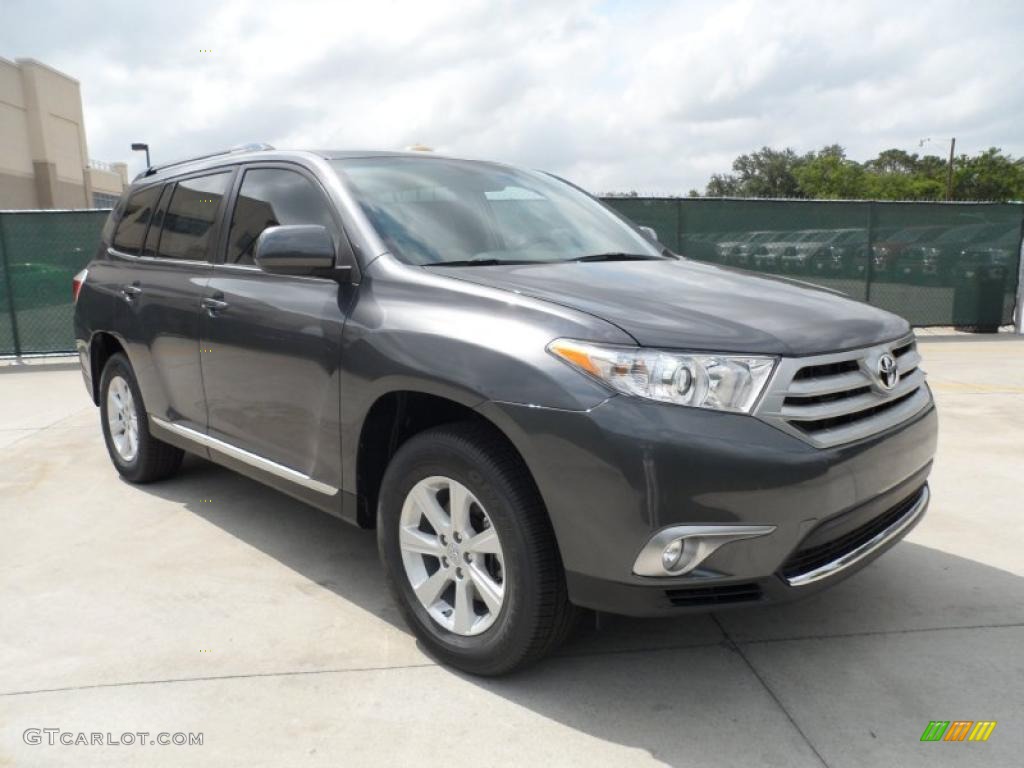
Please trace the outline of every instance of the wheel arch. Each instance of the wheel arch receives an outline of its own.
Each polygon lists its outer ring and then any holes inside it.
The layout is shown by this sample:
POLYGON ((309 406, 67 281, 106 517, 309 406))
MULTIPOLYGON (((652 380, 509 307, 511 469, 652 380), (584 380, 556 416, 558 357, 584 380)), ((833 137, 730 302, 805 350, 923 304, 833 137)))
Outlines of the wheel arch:
POLYGON ((361 527, 371 528, 376 526, 376 512, 382 478, 390 460, 401 446, 412 437, 428 429, 446 424, 475 423, 486 429, 510 448, 521 463, 539 498, 543 500, 527 461, 513 439, 494 421, 466 402, 432 392, 413 389, 397 389, 380 394, 367 411, 360 427, 356 459, 356 492, 358 500, 358 522, 361 527))
POLYGON ((127 351, 123 342, 113 333, 106 331, 96 331, 91 337, 89 343, 89 370, 91 381, 91 396, 95 405, 99 405, 99 397, 100 381, 104 367, 109 359, 115 354, 121 353, 127 357, 127 351))

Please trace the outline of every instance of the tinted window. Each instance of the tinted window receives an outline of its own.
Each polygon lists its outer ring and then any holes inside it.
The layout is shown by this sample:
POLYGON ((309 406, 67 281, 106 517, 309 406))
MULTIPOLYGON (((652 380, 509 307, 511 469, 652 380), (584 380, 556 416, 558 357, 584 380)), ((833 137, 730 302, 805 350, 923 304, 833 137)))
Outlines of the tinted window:
POLYGON ((227 190, 230 173, 220 173, 181 181, 176 184, 164 220, 158 249, 160 257, 199 261, 207 259, 211 235, 221 201, 227 190))
POLYGON ((160 193, 161 187, 157 185, 136 192, 130 196, 119 224, 114 239, 114 247, 123 252, 135 255, 140 253, 149 223, 160 193))
POLYGON ((174 185, 169 183, 163 187, 163 192, 156 206, 142 252, 142 255, 149 256, 155 256, 157 252, 157 246, 160 236, 161 228, 168 204, 174 185))
POLYGON ((324 225, 337 240, 338 233, 325 197, 311 181, 298 172, 280 169, 254 169, 245 172, 232 219, 226 263, 239 264, 252 264, 254 245, 261 232, 267 227, 280 225, 311 224, 324 225))

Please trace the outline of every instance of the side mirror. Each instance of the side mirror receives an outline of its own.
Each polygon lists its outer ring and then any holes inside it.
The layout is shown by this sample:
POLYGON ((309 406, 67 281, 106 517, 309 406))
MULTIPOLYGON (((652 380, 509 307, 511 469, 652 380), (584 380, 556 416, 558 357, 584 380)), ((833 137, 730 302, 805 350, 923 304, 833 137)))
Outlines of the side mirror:
POLYGON ((254 252, 254 260, 257 266, 269 273, 289 275, 306 275, 321 274, 334 268, 336 259, 335 247, 332 239, 326 228, 320 225, 286 225, 265 228, 258 238, 254 252))
POLYGON ((642 225, 638 225, 637 229, 647 238, 654 243, 660 243, 656 232, 652 227, 642 225))

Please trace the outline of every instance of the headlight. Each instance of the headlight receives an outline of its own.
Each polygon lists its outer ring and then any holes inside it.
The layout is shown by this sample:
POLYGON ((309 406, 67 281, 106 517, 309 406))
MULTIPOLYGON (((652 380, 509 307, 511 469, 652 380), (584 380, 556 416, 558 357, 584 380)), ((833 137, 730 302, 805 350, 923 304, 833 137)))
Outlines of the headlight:
POLYGON ((557 339, 548 345, 548 351, 575 368, 621 393, 667 403, 734 412, 749 413, 767 384, 775 363, 772 357, 705 354, 685 354, 645 348, 605 345, 566 339, 557 339))

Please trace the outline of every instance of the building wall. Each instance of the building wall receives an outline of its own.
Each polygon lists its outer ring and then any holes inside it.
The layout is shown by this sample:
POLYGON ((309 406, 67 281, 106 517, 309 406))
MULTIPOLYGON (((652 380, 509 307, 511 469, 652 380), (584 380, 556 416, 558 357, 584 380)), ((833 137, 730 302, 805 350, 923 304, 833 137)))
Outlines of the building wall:
POLYGON ((13 62, 0 57, 0 205, 0 209, 45 208, 88 208, 94 205, 93 191, 106 195, 120 194, 127 183, 126 172, 121 172, 115 163, 109 171, 90 168, 79 82, 33 59, 18 59, 13 62))
POLYGON ((0 57, 0 135, 3 139, 0 143, 0 209, 37 208, 37 197, 20 67, 0 57))
POLYGON ((123 163, 114 163, 108 168, 91 167, 86 169, 90 187, 94 193, 119 195, 127 185, 127 166, 123 163))

